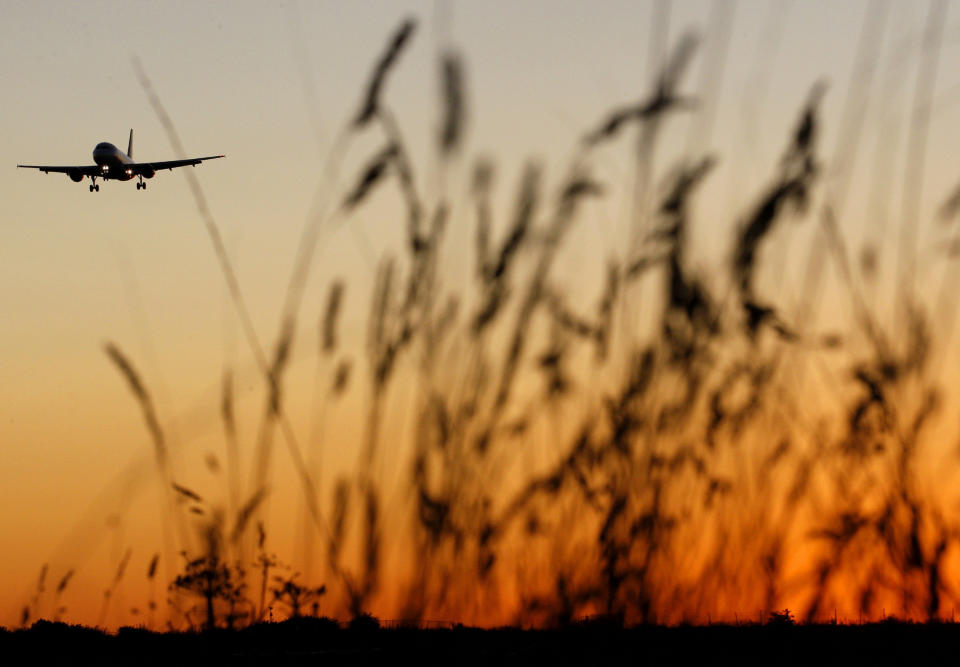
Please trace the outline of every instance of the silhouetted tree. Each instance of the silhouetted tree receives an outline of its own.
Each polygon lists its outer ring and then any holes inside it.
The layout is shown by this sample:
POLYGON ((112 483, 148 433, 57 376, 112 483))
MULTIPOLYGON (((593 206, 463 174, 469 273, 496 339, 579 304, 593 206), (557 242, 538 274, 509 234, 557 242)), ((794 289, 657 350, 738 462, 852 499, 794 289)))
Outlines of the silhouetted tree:
POLYGON ((312 607, 316 617, 319 605, 319 600, 326 592, 326 586, 322 585, 315 588, 299 584, 296 580, 298 573, 286 578, 278 575, 274 578, 278 585, 271 590, 275 601, 282 603, 290 609, 291 618, 299 618, 302 614, 302 609, 308 605, 312 607))
POLYGON ((183 574, 177 576, 171 588, 178 588, 202 597, 205 601, 206 615, 206 630, 212 630, 216 625, 215 601, 222 601, 230 605, 230 612, 227 616, 227 624, 232 624, 235 607, 244 601, 243 591, 244 585, 234 574, 230 567, 216 555, 209 555, 188 561, 183 574))

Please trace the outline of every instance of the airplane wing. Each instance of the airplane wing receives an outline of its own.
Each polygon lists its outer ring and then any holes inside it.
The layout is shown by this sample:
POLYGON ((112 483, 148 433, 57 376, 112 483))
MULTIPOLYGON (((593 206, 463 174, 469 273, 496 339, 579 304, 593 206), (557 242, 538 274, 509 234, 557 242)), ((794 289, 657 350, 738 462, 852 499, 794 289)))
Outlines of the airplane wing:
POLYGON ((99 176, 101 173, 101 169, 98 165, 82 166, 55 166, 33 165, 17 165, 18 168, 34 168, 47 173, 52 173, 78 174, 82 176, 90 176, 94 175, 99 176))
POLYGON ((148 167, 156 171, 165 169, 170 170, 180 167, 187 166, 195 166, 206 160, 211 160, 226 157, 223 155, 216 155, 203 157, 169 161, 151 162, 136 163, 135 165, 131 165, 135 172, 139 171, 139 168, 148 167))

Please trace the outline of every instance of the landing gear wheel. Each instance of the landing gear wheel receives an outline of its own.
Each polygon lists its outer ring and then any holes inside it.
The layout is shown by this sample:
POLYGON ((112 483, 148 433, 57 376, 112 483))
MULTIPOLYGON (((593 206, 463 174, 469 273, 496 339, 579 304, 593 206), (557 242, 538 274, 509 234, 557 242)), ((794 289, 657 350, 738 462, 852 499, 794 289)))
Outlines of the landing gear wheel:
POLYGON ((91 183, 91 185, 89 185, 89 191, 92 193, 94 191, 94 187, 91 183))
POLYGON ((139 183, 136 183, 136 189, 139 190, 141 189, 141 183, 137 182, 139 183))
POLYGON ((147 187, 147 185, 146 183, 142 183, 142 188, 144 191, 147 187))
POLYGON ((100 186, 98 185, 93 186, 93 187, 95 191, 99 192, 100 188, 100 186))

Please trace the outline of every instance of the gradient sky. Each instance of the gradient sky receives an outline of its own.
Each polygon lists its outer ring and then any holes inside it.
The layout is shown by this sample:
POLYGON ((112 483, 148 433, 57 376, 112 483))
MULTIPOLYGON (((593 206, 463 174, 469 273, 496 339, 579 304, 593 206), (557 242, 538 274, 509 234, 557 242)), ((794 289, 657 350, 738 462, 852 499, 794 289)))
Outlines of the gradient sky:
MULTIPOLYGON (((261 339, 272 340, 294 252, 332 138, 356 110, 371 67, 391 31, 407 15, 421 20, 413 48, 404 55, 385 92, 422 164, 431 165, 430 142, 436 126, 435 48, 445 37, 435 17, 448 14, 448 36, 466 59, 470 134, 466 155, 491 154, 504 166, 501 191, 512 199, 514 177, 526 156, 540 157, 553 184, 577 139, 613 108, 636 99, 650 85, 652 2, 277 2, 36 2, 5 0, 0 28, 0 83, 4 92, 0 151, 8 166, 0 193, 0 579, 11 608, 0 608, 0 623, 13 623, 22 587, 83 523, 87 507, 129 465, 149 461, 150 449, 136 406, 101 350, 105 340, 114 340, 135 360, 157 397, 162 416, 189 448, 217 447, 216 390, 224 363, 237 363, 248 386, 257 383, 224 295, 223 281, 183 175, 160 173, 142 193, 130 183, 105 182, 94 196, 64 176, 14 169, 15 164, 90 164, 93 145, 108 140, 123 148, 132 126, 137 159, 167 160, 176 157, 134 74, 132 58, 139 57, 191 155, 227 154, 195 170, 225 236, 261 339)), ((709 248, 727 232, 775 162, 812 84, 823 77, 831 84, 824 102, 823 150, 829 156, 864 17, 875 2, 739 2, 710 146, 725 160, 699 205, 718 222, 696 232, 702 266, 716 266, 726 258, 709 248)), ((960 6, 950 5, 934 99, 923 211, 928 213, 960 178, 960 67, 960 6)), ((303 327, 312 328, 322 305, 323 288, 335 275, 348 279, 350 295, 365 304, 373 271, 364 242, 377 252, 396 243, 400 233, 382 205, 359 213, 359 236, 342 228, 325 236, 304 308, 303 327)), ((926 3, 896 3, 886 30, 878 85, 891 94, 888 119, 902 129, 908 116, 926 3)), ((866 117, 862 161, 877 164, 894 151, 894 182, 902 181, 902 147, 885 148, 880 118, 866 117)), ((702 29, 713 3, 693 0, 669 3, 669 43, 689 28, 702 29)), ((615 244, 608 234, 624 203, 615 203, 583 242, 584 263, 603 257, 615 244)), ((376 137, 364 137, 346 155, 341 181, 349 184, 362 161, 378 146, 376 137)), ((347 310, 343 335, 363 343, 365 306, 347 310)), ((601 165, 604 177, 625 178, 624 156, 610 155, 601 165)), ((864 225, 868 206, 852 209, 850 225, 864 225)), ((868 182, 853 179, 861 200, 868 182)), ((290 408, 302 418, 307 403, 290 408)), ((309 381, 313 366, 298 371, 309 381)), ((455 168, 468 174, 469 160, 455 168)))

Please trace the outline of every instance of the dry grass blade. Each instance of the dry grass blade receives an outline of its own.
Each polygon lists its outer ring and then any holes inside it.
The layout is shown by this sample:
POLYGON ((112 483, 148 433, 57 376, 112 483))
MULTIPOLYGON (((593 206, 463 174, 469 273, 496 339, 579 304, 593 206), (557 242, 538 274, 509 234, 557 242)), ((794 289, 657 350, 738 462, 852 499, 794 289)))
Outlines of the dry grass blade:
POLYGON ((439 140, 442 153, 446 155, 456 150, 460 143, 464 130, 466 107, 464 97, 463 68, 459 56, 453 52, 447 52, 441 59, 441 79, 444 104, 439 140))
POLYGON ((632 121, 645 121, 655 119, 668 110, 692 107, 692 100, 681 97, 676 90, 682 76, 694 53, 699 42, 698 36, 689 32, 681 38, 670 59, 664 67, 653 92, 648 99, 640 103, 619 108, 610 114, 607 119, 595 130, 586 135, 585 142, 588 147, 613 138, 623 126, 632 121))
POLYGON ((340 396, 348 389, 352 366, 349 360, 343 360, 337 365, 332 383, 331 390, 334 396, 340 396))
POLYGON ((368 488, 365 498, 365 511, 364 516, 365 520, 364 543, 364 597, 368 596, 376 589, 381 553, 381 534, 379 500, 374 488, 368 488))
POLYGON ((120 561, 114 576, 114 585, 118 584, 123 578, 132 555, 132 548, 128 548, 125 552, 120 561))
POLYGON ((281 400, 282 378, 289 360, 294 338, 295 328, 295 323, 292 317, 284 320, 274 350, 274 356, 270 371, 270 392, 269 403, 271 412, 277 417, 281 411, 281 400))
POLYGON ((598 183, 585 176, 581 176, 573 179, 564 189, 561 195, 561 215, 570 218, 573 214, 575 206, 581 198, 588 196, 599 196, 603 194, 603 187, 598 183))
POLYGON ((375 354, 384 346, 387 336, 388 318, 391 311, 391 298, 393 291, 393 284, 395 268, 395 263, 391 257, 380 264, 378 268, 369 322, 368 341, 368 348, 375 354))
POLYGON ((476 247, 476 269, 479 278, 483 279, 490 271, 489 265, 490 261, 489 254, 491 230, 490 193, 493 176, 493 166, 488 160, 481 160, 475 165, 472 183, 472 194, 476 202, 477 216, 477 230, 475 239, 476 247))
POLYGON ((235 543, 239 541, 245 531, 248 524, 267 495, 267 490, 264 486, 256 491, 238 511, 232 532, 230 537, 231 541, 235 543))
POLYGON ((620 128, 629 121, 638 117, 644 108, 640 105, 635 106, 623 107, 613 112, 597 129, 590 133, 585 137, 585 141, 589 146, 614 137, 619 132, 620 128))
POLYGON ((477 195, 480 215, 477 240, 478 266, 483 287, 482 300, 473 318, 473 333, 477 335, 483 332, 496 318, 507 300, 510 290, 508 278, 512 266, 519 251, 529 236, 540 194, 541 169, 533 163, 527 165, 522 176, 513 220, 499 251, 495 257, 488 257, 490 225, 487 199, 490 175, 489 169, 478 167, 474 180, 474 188, 477 195))
POLYGON ((346 197, 343 202, 344 208, 348 210, 353 208, 363 201, 377 183, 381 181, 387 169, 395 160, 398 154, 398 147, 394 144, 390 144, 375 155, 370 162, 356 185, 346 197))
MULTIPOLYGON (((276 380, 261 345, 244 299, 234 270, 225 247, 222 236, 208 205, 202 187, 194 174, 187 170, 186 176, 199 212, 212 243, 232 301, 239 317, 249 346, 259 369, 272 390, 276 388, 276 380)), ((139 61, 135 59, 133 64, 137 76, 141 85, 166 132, 169 140, 178 156, 183 157, 185 153, 174 124, 164 107, 150 80, 139 61)), ((309 480, 309 476, 302 464, 302 458, 292 430, 281 410, 277 394, 271 391, 271 405, 279 418, 288 450, 303 480, 309 480)), ((310 493, 306 487, 303 492, 310 493)))
POLYGON ((331 286, 328 295, 323 317, 321 321, 321 350, 323 354, 328 355, 333 353, 337 346, 337 321, 341 308, 345 290, 345 286, 342 280, 337 280, 331 286))
POLYGON ((916 247, 918 235, 918 221, 920 209, 928 139, 928 132, 932 113, 937 71, 941 54, 943 37, 950 3, 945 0, 932 0, 929 5, 924 31, 921 55, 917 62, 918 70, 910 121, 910 132, 908 138, 901 212, 899 241, 897 247, 898 281, 903 285, 912 284, 916 267, 916 247))
POLYGON ((660 98, 667 100, 675 96, 677 87, 697 48, 700 40, 697 34, 689 32, 681 37, 669 60, 665 65, 659 79, 657 90, 660 98))
POLYGON ((378 112, 381 92, 386 76, 398 58, 404 46, 413 34, 416 24, 414 20, 406 19, 394 34, 386 50, 377 63, 372 74, 360 111, 354 121, 355 127, 360 128, 370 121, 378 112))
POLYGON ((541 170, 537 165, 528 164, 523 174, 515 211, 513 222, 496 259, 492 264, 488 278, 494 280, 502 279, 506 273, 511 261, 522 245, 531 227, 538 200, 541 176, 541 170))
POLYGON ((160 553, 155 553, 151 559, 147 571, 147 580, 153 580, 156 574, 160 558, 160 553))
POLYGON ((184 498, 197 502, 203 502, 202 497, 198 494, 190 489, 176 483, 172 483, 171 486, 176 492, 184 498))
MULTIPOLYGON (((498 415, 507 404, 516 378, 521 359, 527 344, 530 324, 537 308, 542 302, 547 293, 547 280, 558 250, 574 219, 579 201, 586 195, 594 194, 599 191, 581 173, 575 172, 562 190, 555 215, 544 233, 540 250, 533 272, 526 287, 503 361, 498 387, 494 401, 495 411, 498 415)), ((532 219, 533 199, 523 195, 521 202, 519 219, 532 219)))
POLYGON ((222 377, 220 413, 224 428, 226 444, 227 474, 231 508, 236 509, 239 504, 240 492, 240 460, 234 404, 233 375, 229 370, 225 370, 222 377))
POLYGON ((44 563, 41 568, 40 573, 37 580, 36 591, 38 594, 43 592, 45 588, 45 583, 49 568, 49 563, 44 563))
POLYGON ((66 589, 74 575, 74 570, 70 569, 62 576, 58 583, 55 591, 58 596, 66 589))
POLYGON ((346 480, 339 479, 334 489, 332 520, 332 525, 328 543, 328 557, 332 566, 337 567, 346 529, 346 524, 348 516, 350 496, 350 487, 346 480))
POLYGON ((232 374, 229 370, 225 370, 222 377, 221 388, 221 397, 220 412, 226 434, 229 442, 235 441, 236 435, 236 425, 234 407, 233 380, 232 374))
POLYGON ((773 309, 758 302, 753 284, 759 246, 782 218, 783 210, 790 205, 802 211, 809 201, 809 195, 817 169, 813 151, 817 128, 816 116, 817 106, 823 92, 823 85, 818 83, 813 89, 803 110, 791 143, 782 161, 782 172, 778 180, 771 186, 741 230, 736 240, 733 262, 733 272, 751 333, 755 333, 762 322, 776 320, 773 309))
POLYGON ((167 449, 163 433, 156 415, 152 400, 137 372, 127 358, 115 344, 109 342, 104 345, 105 352, 126 380, 131 391, 141 407, 146 425, 152 437, 155 449, 156 458, 163 471, 166 472, 167 460, 167 449))

